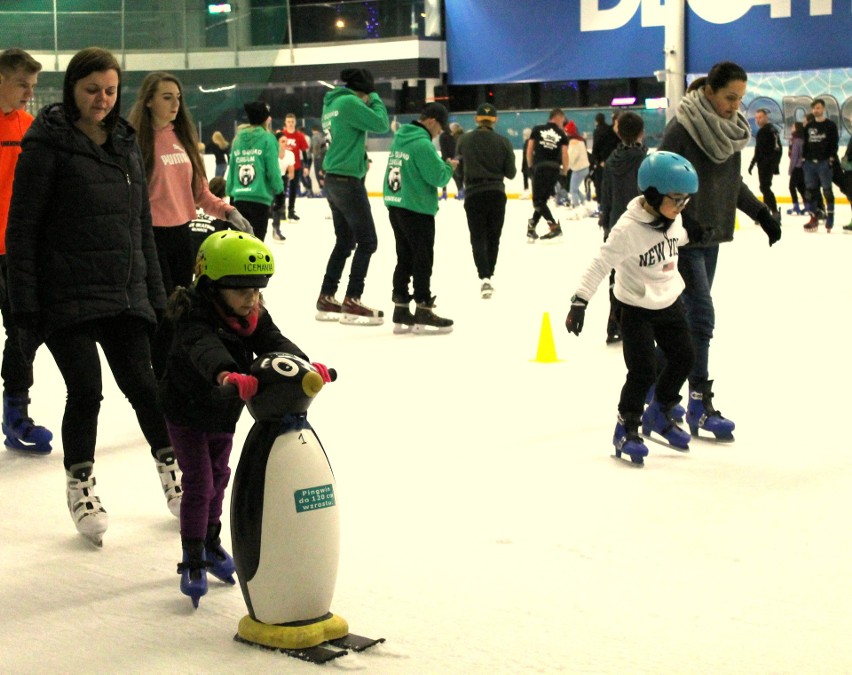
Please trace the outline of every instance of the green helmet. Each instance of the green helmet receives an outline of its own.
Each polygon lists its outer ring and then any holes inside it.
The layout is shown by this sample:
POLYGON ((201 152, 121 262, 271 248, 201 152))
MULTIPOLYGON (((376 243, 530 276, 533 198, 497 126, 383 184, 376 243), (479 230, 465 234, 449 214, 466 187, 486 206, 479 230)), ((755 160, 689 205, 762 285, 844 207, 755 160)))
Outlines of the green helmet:
POLYGON ((274 274, 274 258, 265 244, 253 235, 230 230, 212 234, 205 239, 198 250, 195 266, 195 284, 205 277, 221 287, 242 288, 263 288, 267 286, 269 278, 274 274))

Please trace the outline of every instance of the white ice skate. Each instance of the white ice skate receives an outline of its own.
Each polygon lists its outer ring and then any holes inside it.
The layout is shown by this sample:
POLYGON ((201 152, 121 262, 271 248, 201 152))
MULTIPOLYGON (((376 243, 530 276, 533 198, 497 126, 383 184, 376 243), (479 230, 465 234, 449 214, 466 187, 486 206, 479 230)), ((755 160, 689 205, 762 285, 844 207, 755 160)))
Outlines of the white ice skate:
POLYGON ((172 447, 165 447, 156 452, 155 462, 169 510, 176 517, 180 517, 180 508, 182 495, 181 480, 181 472, 172 447))
POLYGON ((482 282, 480 290, 480 295, 482 299, 489 299, 493 296, 494 289, 491 283, 491 278, 484 278, 482 282))
POLYGON ((108 526, 108 516, 99 499, 94 493, 95 479, 92 474, 93 462, 87 462, 75 465, 66 471, 66 496, 69 512, 74 522, 78 532, 98 546, 102 546, 102 538, 108 526))

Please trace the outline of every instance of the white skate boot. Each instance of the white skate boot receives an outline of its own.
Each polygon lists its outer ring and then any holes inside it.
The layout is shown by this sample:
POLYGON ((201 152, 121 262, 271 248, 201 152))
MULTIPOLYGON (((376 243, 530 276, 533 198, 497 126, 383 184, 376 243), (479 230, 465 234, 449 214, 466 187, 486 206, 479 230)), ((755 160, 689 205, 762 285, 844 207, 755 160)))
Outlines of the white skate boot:
POLYGON ((165 447, 156 451, 156 455, 155 462, 169 510, 176 517, 180 517, 180 508, 182 495, 181 480, 181 472, 172 447, 165 447))
POLYGON ((94 493, 95 479, 92 474, 93 462, 85 462, 71 466, 66 472, 66 495, 69 512, 79 532, 98 546, 102 546, 102 538, 108 526, 108 516, 99 499, 94 493))

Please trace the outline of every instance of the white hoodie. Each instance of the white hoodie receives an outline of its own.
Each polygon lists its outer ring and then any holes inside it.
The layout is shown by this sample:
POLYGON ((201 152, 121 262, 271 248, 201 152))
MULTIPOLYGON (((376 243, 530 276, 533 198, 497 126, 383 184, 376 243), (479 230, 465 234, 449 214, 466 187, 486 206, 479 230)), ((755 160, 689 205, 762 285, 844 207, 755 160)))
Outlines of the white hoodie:
POLYGON ((602 281, 612 269, 616 269, 614 292, 615 297, 624 304, 654 310, 666 309, 675 302, 684 289, 684 282, 677 269, 678 247, 687 243, 688 239, 679 215, 665 232, 649 227, 657 218, 645 210, 642 205, 642 196, 633 199, 612 229, 609 237, 582 277, 576 295, 589 301, 602 281))

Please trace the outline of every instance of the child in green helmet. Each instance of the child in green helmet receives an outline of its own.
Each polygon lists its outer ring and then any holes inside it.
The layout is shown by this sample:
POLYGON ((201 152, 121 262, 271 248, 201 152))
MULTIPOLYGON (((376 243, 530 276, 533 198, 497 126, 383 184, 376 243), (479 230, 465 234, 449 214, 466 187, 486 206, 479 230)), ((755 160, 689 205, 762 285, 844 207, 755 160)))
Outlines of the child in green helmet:
MULTIPOLYGON (((286 352, 308 359, 292 341, 283 336, 264 307, 260 293, 274 273, 274 259, 268 248, 253 235, 232 231, 212 233, 202 244, 197 254, 194 285, 188 289, 178 288, 169 299, 166 315, 175 323, 175 336, 160 386, 161 399, 169 435, 182 472, 183 498, 180 515, 183 558, 178 567, 181 577, 181 590, 197 605, 199 597, 207 592, 206 570, 223 581, 233 584, 234 563, 220 543, 222 503, 230 475, 229 460, 235 427, 246 401, 257 392, 258 381, 247 372, 256 355, 276 351, 286 352), (224 398, 219 395, 219 386, 226 383, 235 385, 240 398, 224 398)), ((327 382, 329 371, 321 364, 314 365, 327 382)))

